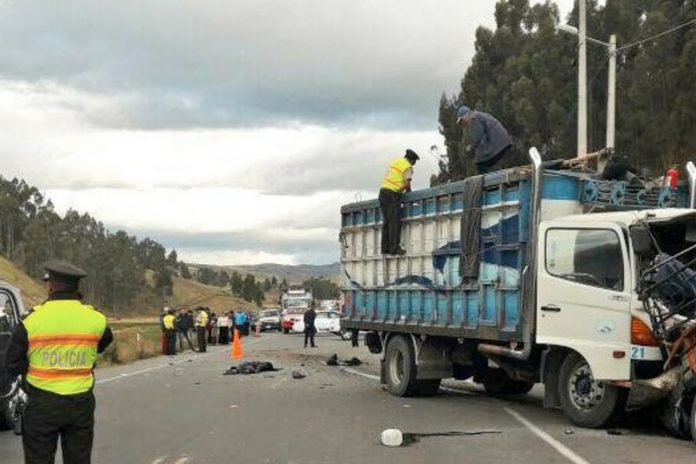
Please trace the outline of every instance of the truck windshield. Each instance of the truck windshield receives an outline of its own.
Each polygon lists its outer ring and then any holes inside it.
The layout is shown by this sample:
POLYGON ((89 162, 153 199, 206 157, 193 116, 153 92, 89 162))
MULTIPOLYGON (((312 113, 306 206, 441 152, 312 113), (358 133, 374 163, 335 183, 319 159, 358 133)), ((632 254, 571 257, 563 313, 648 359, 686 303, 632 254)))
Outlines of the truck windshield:
POLYGON ((616 233, 612 230, 594 229, 551 229, 547 232, 546 243, 546 271, 551 275, 583 284, 614 290, 623 290, 623 262, 620 242, 616 233))

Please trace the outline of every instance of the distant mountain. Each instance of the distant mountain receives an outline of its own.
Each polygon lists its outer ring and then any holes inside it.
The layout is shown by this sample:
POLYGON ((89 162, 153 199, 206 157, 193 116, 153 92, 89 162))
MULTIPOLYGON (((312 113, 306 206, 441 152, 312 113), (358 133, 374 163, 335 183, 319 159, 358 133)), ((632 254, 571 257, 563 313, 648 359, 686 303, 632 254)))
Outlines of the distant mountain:
POLYGON ((301 264, 297 265, 287 265, 271 263, 267 263, 255 265, 222 265, 188 264, 192 271, 193 270, 206 267, 219 272, 223 270, 230 274, 235 271, 241 274, 252 274, 258 279, 270 278, 274 275, 280 282, 284 278, 290 283, 300 283, 310 278, 326 278, 330 280, 337 281, 340 273, 340 266, 338 262, 330 264, 322 265, 301 264))

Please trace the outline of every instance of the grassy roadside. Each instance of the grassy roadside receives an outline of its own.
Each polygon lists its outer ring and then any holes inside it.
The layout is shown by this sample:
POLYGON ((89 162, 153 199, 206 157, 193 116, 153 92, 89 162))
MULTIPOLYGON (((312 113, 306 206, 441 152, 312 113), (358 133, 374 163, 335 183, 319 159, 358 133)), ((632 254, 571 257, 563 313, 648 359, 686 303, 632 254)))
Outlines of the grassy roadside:
POLYGON ((141 320, 108 321, 114 335, 114 342, 99 357, 98 363, 102 366, 130 363, 139 359, 144 359, 156 356, 161 355, 161 331, 158 323, 155 321, 145 319, 141 320))

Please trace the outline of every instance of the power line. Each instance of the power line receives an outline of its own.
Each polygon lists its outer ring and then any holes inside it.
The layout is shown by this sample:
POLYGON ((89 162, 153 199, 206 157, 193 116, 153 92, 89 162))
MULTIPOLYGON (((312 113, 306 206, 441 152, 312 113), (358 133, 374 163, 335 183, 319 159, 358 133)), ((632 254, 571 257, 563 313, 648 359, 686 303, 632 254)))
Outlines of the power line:
POLYGON ((616 51, 620 51, 637 46, 660 37, 671 33, 688 26, 696 22, 696 18, 693 19, 664 31, 636 42, 625 45, 621 47, 618 47, 616 51))

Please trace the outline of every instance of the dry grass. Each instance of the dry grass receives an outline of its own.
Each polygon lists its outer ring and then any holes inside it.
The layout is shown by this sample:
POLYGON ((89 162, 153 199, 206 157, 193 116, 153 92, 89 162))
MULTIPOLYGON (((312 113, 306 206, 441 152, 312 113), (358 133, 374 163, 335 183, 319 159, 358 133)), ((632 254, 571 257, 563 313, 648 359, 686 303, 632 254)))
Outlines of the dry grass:
POLYGON ((0 280, 4 280, 12 285, 17 287, 21 290, 21 294, 25 307, 30 308, 44 301, 46 297, 46 291, 44 285, 39 281, 35 280, 26 274, 4 257, 0 256, 0 280))
POLYGON ((151 324, 140 324, 128 327, 120 327, 117 325, 112 328, 114 335, 114 341, 100 357, 99 364, 102 365, 130 363, 139 359, 143 359, 153 357, 161 354, 161 332, 158 324, 151 324))

